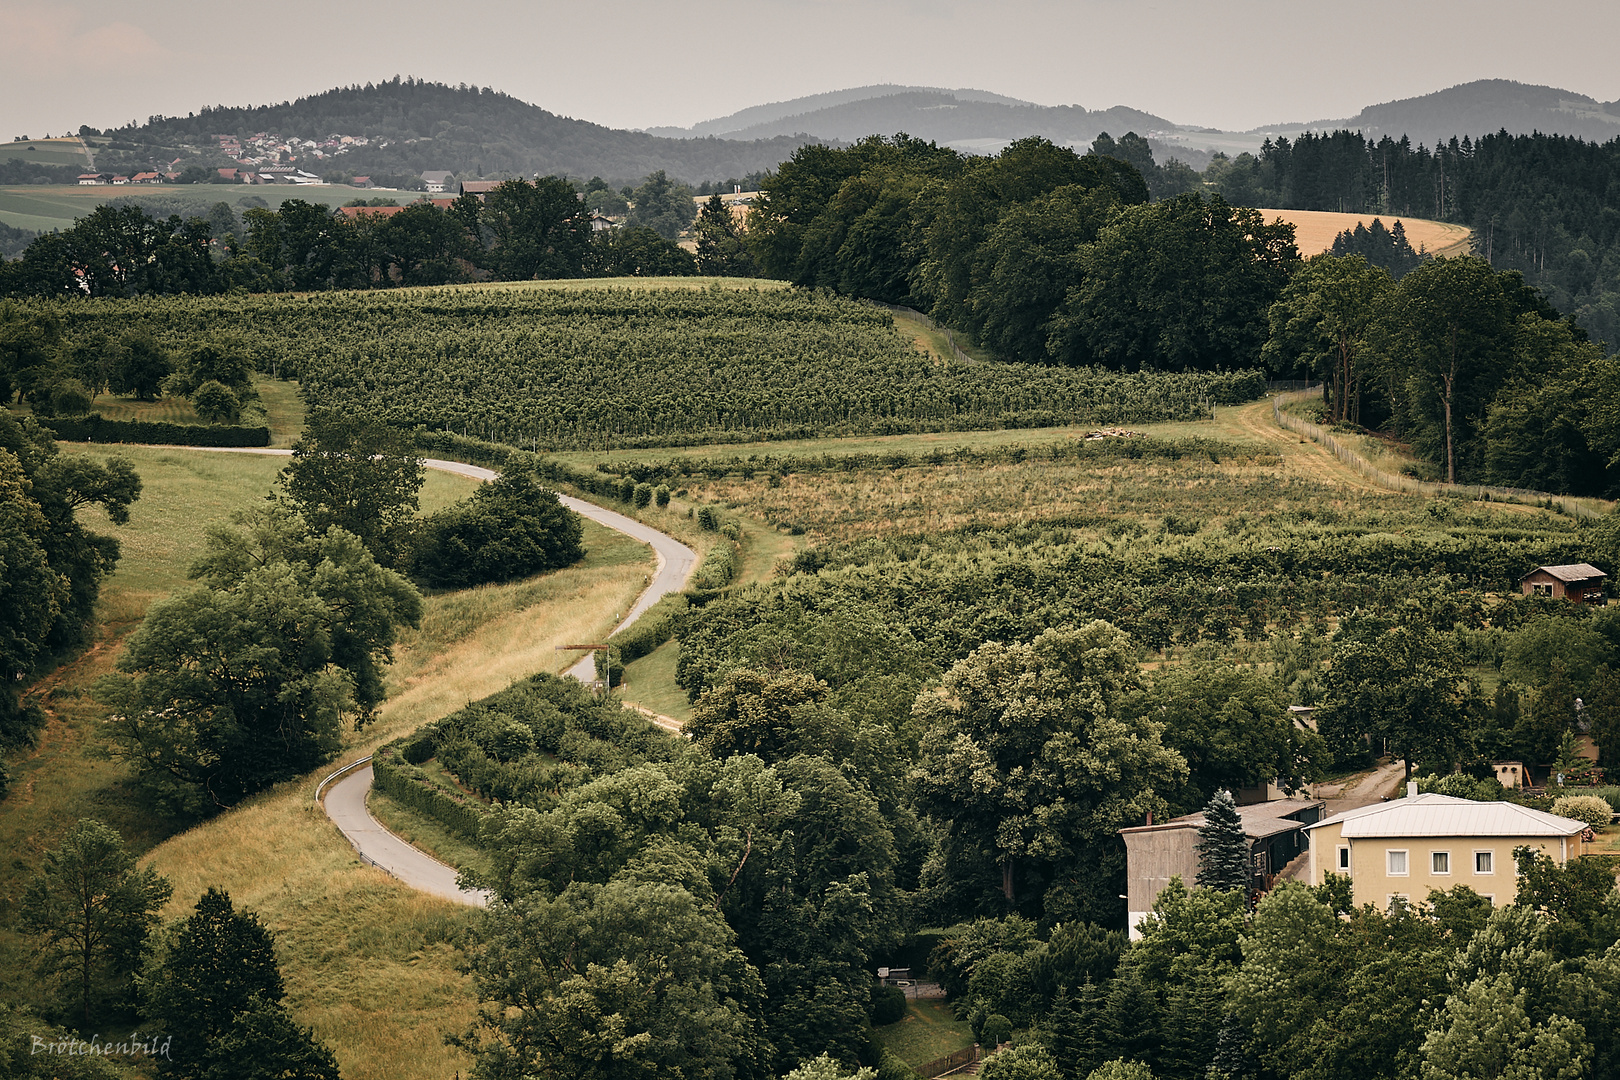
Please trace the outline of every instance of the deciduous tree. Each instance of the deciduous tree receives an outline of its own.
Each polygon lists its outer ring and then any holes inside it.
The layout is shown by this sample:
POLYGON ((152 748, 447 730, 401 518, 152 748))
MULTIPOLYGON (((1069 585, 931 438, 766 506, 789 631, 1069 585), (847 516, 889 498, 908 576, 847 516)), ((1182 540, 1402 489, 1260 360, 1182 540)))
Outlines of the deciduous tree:
POLYGON ((28 885, 20 906, 21 927, 34 937, 40 974, 57 986, 87 1027, 97 1006, 128 999, 148 933, 158 924, 158 912, 173 892, 168 882, 151 868, 139 869, 118 833, 94 819, 81 819, 65 836, 60 846, 46 853, 40 871, 28 885))

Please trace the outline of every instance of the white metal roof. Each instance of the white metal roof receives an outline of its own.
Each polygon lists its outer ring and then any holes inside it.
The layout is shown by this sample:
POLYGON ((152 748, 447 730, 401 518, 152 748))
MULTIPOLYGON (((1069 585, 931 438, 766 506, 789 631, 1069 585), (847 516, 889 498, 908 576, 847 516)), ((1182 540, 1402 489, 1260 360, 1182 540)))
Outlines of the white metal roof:
POLYGON ((1505 802, 1482 802, 1429 793, 1363 807, 1337 814, 1307 828, 1312 829, 1343 823, 1342 836, 1350 838, 1448 836, 1515 837, 1572 835, 1586 828, 1585 823, 1505 802))

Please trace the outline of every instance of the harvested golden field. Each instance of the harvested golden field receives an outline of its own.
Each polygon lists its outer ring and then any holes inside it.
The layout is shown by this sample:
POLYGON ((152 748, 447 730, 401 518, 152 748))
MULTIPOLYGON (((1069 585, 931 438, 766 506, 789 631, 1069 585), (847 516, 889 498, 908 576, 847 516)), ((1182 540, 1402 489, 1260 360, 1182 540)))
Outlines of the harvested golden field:
POLYGON ((1330 249, 1335 238, 1341 232, 1354 229, 1357 224, 1370 225, 1374 218, 1380 218, 1389 228, 1398 220, 1403 222, 1408 240, 1415 249, 1426 250, 1429 254, 1450 257, 1468 253, 1469 230, 1462 225, 1391 215, 1362 215, 1319 211, 1260 209, 1267 222, 1280 218, 1295 225, 1297 246, 1302 255, 1308 256, 1325 252, 1330 249))

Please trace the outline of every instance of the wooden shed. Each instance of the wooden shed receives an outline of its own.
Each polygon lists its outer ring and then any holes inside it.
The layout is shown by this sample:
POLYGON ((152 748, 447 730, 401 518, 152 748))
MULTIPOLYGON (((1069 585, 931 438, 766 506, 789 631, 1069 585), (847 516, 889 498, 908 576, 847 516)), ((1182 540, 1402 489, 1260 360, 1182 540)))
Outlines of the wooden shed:
POLYGON ((1588 563, 1551 566, 1542 566, 1521 577, 1519 584, 1524 595, 1568 598, 1574 602, 1600 605, 1604 603, 1604 584, 1607 574, 1588 563))

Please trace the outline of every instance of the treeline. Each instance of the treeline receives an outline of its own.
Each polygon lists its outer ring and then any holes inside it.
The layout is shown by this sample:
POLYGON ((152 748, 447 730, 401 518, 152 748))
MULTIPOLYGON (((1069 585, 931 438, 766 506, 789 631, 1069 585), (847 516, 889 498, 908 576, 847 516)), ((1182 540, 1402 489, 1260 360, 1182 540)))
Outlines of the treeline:
POLYGON ((1358 256, 1323 256, 1306 261, 1269 311, 1271 334, 1262 353, 1273 367, 1322 378, 1326 386, 1326 421, 1392 431, 1409 441, 1420 457, 1435 464, 1436 478, 1449 483, 1468 481, 1579 495, 1613 495, 1620 486, 1615 454, 1620 450, 1620 359, 1590 341, 1582 328, 1559 315, 1517 271, 1494 271, 1482 258, 1428 260, 1395 283, 1389 274, 1358 256))
POLYGON ((239 232, 215 237, 213 221, 203 217, 158 219, 137 205, 101 206, 66 230, 35 237, 17 261, 0 264, 0 295, 50 297, 119 297, 374 288, 447 284, 472 280, 687 275, 698 273, 698 260, 645 225, 594 232, 589 212, 569 183, 555 177, 532 182, 509 180, 483 200, 465 195, 445 209, 424 201, 397 211, 378 209, 347 214, 299 199, 288 199, 277 209, 250 207, 242 213, 239 232))
POLYGON ((1259 154, 1213 163, 1204 179, 1236 204, 1426 218, 1460 223, 1471 227, 1475 252, 1499 269, 1521 271, 1528 282, 1542 289, 1554 307, 1573 315, 1594 337, 1620 347, 1620 193, 1611 181, 1620 165, 1620 139, 1600 144, 1566 136, 1492 134, 1429 148, 1386 136, 1374 143, 1349 130, 1266 142, 1259 154))
POLYGON ((1266 336, 1265 315, 1299 260, 1289 225, 1266 225, 1255 212, 1190 193, 1150 205, 1148 187, 1134 165, 1106 154, 1081 155, 1038 138, 1019 140, 994 158, 973 157, 901 136, 868 139, 851 148, 804 147, 767 182, 749 217, 748 241, 766 275, 923 310, 1008 360, 1135 369, 1211 370, 1253 365, 1266 336))
MULTIPOLYGON (((31 743, 46 719, 39 708, 20 699, 21 680, 41 670, 51 658, 88 640, 100 583, 113 572, 120 554, 118 540, 86 529, 74 515, 79 506, 99 505, 116 524, 128 521, 129 506, 139 497, 141 482, 127 461, 116 457, 103 462, 59 455, 53 434, 29 419, 19 421, 0 411, 0 673, 0 749, 9 750, 31 743)), ((8 775, 0 764, 0 797, 4 794, 8 775)))

